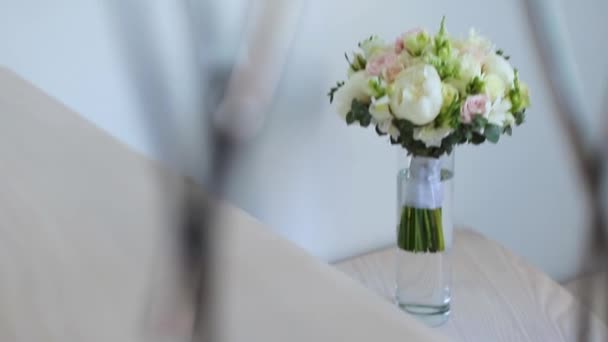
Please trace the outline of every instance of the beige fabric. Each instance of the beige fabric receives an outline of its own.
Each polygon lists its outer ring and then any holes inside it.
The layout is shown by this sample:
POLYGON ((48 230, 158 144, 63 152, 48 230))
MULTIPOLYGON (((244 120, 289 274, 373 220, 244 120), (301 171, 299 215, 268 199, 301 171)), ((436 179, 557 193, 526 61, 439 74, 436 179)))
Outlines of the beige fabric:
MULTIPOLYGON (((183 185, 181 179, 129 150, 60 104, 7 70, 0 71, 0 341, 23 342, 84 341, 153 341, 150 335, 163 315, 179 322, 188 316, 181 309, 187 308, 177 285, 173 283, 177 268, 172 263, 169 230, 174 223, 171 219, 176 196, 183 185)), ((218 210, 222 213, 220 243, 223 247, 218 263, 221 312, 224 341, 443 341, 442 337, 414 321, 343 275, 266 230, 263 226, 241 211, 223 203, 218 210)))

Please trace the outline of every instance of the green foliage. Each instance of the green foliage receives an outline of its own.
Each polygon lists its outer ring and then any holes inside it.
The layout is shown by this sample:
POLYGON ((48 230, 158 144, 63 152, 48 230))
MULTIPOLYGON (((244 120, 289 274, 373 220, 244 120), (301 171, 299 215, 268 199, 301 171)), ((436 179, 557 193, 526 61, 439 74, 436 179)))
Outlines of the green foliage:
POLYGON ((436 128, 443 127, 450 127, 455 128, 458 126, 460 113, 461 101, 458 97, 455 97, 449 105, 443 107, 437 118, 436 118, 434 122, 436 128))
POLYGON ((366 43, 371 42, 373 39, 377 37, 378 36, 373 35, 372 34, 369 38, 365 39, 364 40, 359 42, 357 45, 359 48, 363 48, 361 47, 366 43))
POLYGON ((521 110, 523 111, 513 113, 515 120, 516 125, 518 126, 524 123, 526 114, 525 116, 526 109, 521 110))
POLYGON ((516 69, 514 72, 514 77, 513 88, 509 90, 508 95, 510 102, 511 100, 512 107, 511 107, 514 114, 518 112, 523 112, 529 104, 529 96, 527 90, 522 89, 519 79, 518 72, 516 69))
POLYGON ((372 78, 368 81, 368 85, 372 92, 373 97, 377 99, 381 98, 387 94, 387 90, 385 86, 382 83, 379 78, 372 78))
POLYGON ((423 31, 415 35, 406 38, 404 42, 405 47, 410 54, 415 57, 421 56, 427 49, 432 42, 432 38, 428 34, 428 33, 423 31))
POLYGON ((473 95, 481 93, 484 87, 484 82, 480 77, 476 76, 467 84, 466 89, 467 94, 473 95))
POLYGON ((502 49, 498 49, 497 51, 496 49, 496 54, 503 57, 505 60, 509 60, 510 58, 510 56, 504 54, 504 51, 502 49))
POLYGON ((425 63, 432 65, 437 71, 441 79, 444 80, 450 78, 458 78, 460 70, 460 65, 456 59, 452 57, 441 57, 435 54, 425 54, 424 59, 425 63))
POLYGON ((486 140, 485 136, 477 132, 473 132, 472 134, 472 138, 468 141, 471 143, 475 145, 479 145, 485 142, 486 140))
POLYGON ((353 61, 351 62, 347 53, 345 53, 345 57, 350 66, 350 69, 355 72, 363 70, 365 70, 367 62, 365 58, 362 54, 358 53, 355 53, 353 57, 353 61))
POLYGON ((458 59, 455 55, 445 26, 445 15, 442 19, 439 31, 434 37, 432 51, 428 51, 424 56, 424 62, 434 66, 442 80, 449 78, 458 78, 460 71, 460 64, 458 59))
POLYGON ((354 98, 351 105, 351 109, 346 117, 346 121, 348 125, 358 122, 363 127, 368 127, 372 121, 372 117, 369 111, 369 103, 362 102, 354 98))
POLYGON ((489 124, 485 127, 484 131, 484 135, 487 140, 493 143, 497 143, 499 141, 502 131, 501 127, 493 124, 489 124))
POLYGON ((331 88, 327 95, 329 98, 330 104, 333 103, 335 93, 346 83, 342 81, 338 81, 335 86, 331 88))
POLYGON ((413 131, 417 127, 406 120, 393 119, 393 124, 400 130, 400 136, 398 140, 391 139, 391 143, 395 144, 399 144, 407 150, 409 155, 424 156, 437 158, 445 154, 450 154, 456 145, 468 143, 476 145, 482 144, 486 141, 498 141, 497 137, 502 133, 500 127, 488 124, 487 119, 481 116, 476 116, 470 124, 457 123, 452 133, 443 139, 439 147, 427 147, 424 143, 413 138, 413 131), (482 130, 485 134, 481 135, 482 130), (495 128, 499 129, 495 132, 495 128))
POLYGON ((407 150, 409 155, 424 156, 437 158, 442 155, 451 153, 454 143, 455 145, 453 134, 444 139, 440 147, 428 147, 421 141, 414 139, 414 131, 418 126, 413 125, 411 122, 401 119, 393 119, 393 125, 400 131, 400 136, 397 140, 391 139, 391 144, 398 144, 407 150))
POLYGON ((472 131, 481 131, 488 123, 487 119, 482 116, 478 115, 473 118, 473 119, 470 126, 472 131))
POLYGON ((376 133, 380 136, 384 136, 388 134, 386 133, 381 131, 378 125, 376 125, 375 129, 376 133))

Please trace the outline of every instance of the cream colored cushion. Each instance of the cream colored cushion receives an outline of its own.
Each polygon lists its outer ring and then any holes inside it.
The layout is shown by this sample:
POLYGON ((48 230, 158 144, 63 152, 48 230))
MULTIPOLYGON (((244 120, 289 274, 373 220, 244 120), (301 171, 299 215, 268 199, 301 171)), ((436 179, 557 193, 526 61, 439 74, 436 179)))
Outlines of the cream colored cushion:
MULTIPOLYGON (((187 320, 187 301, 174 281, 179 274, 173 258, 171 227, 175 227, 175 201, 184 185, 182 180, 156 164, 134 153, 53 99, 7 70, 0 71, 0 341, 22 342, 41 341, 49 342, 88 341, 111 342, 155 341, 151 336, 162 319, 187 320)), ((217 313, 224 341, 350 341, 443 341, 442 337, 378 298, 361 286, 272 233, 245 213, 226 204, 220 204, 217 210, 221 215, 218 243, 221 247, 217 266, 220 309, 217 313)))

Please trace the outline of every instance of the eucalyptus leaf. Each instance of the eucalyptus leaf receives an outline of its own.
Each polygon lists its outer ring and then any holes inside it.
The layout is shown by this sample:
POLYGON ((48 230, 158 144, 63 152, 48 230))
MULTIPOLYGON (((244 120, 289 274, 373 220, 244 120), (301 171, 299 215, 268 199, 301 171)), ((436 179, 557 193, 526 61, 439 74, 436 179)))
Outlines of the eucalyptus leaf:
POLYGON ((346 122, 349 126, 350 125, 355 122, 355 119, 352 111, 349 111, 347 115, 346 116, 346 122))
POLYGON ((490 124, 485 127, 484 134, 485 138, 489 141, 493 143, 497 143, 499 141, 501 132, 501 127, 493 124, 490 124))
POLYGON ((474 132, 471 141, 474 145, 478 145, 483 143, 486 141, 486 137, 480 133, 474 132))

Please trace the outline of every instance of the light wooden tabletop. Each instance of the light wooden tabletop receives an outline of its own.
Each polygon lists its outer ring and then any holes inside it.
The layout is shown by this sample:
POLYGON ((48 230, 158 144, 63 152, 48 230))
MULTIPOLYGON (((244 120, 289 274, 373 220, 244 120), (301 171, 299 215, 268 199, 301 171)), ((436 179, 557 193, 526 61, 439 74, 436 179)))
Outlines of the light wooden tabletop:
MULTIPOLYGON (((576 326, 579 304, 568 291, 541 272, 497 243, 469 230, 456 230, 452 258, 453 269, 451 317, 445 325, 435 328, 457 341, 576 341, 576 326)), ((357 257, 337 263, 335 266, 355 279, 386 300, 392 302, 395 288, 395 247, 357 257)), ((593 341, 607 341, 608 331, 602 321, 592 316, 593 341)))

